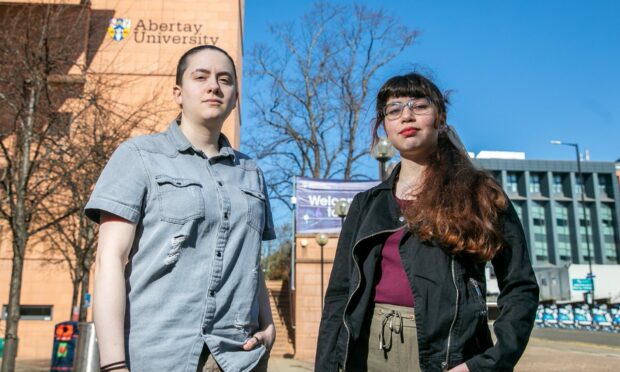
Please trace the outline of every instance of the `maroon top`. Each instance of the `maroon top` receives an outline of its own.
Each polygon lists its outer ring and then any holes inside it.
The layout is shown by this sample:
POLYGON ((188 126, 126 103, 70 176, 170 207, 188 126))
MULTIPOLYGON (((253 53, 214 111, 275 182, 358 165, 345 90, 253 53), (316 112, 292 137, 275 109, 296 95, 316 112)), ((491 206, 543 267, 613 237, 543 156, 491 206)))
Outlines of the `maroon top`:
MULTIPOLYGON (((379 303, 390 304, 399 306, 414 307, 415 303, 412 291, 401 260, 399 249, 399 243, 407 228, 403 228, 391 234, 386 240, 382 249, 380 272, 378 274, 378 279, 375 286, 375 293, 374 302, 379 303)), ((396 199, 402 207, 406 201, 396 199)))

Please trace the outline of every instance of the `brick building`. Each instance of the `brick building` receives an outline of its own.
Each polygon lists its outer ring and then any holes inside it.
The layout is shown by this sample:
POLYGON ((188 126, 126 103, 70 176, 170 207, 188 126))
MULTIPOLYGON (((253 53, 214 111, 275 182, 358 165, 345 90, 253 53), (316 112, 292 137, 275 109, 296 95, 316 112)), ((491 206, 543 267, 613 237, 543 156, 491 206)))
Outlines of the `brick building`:
MULTIPOLYGON (((49 4, 66 8, 67 13, 79 14, 72 23, 67 23, 66 32, 77 36, 71 41, 74 52, 70 63, 54 76, 62 91, 74 86, 78 95, 80 87, 97 77, 105 76, 118 82, 114 98, 128 107, 138 107, 145 102, 159 102, 157 125, 162 130, 176 116, 178 109, 171 98, 176 64, 182 53, 194 46, 202 44, 214 44, 228 51, 234 60, 240 79, 242 68, 242 46, 244 0, 228 1, 151 0, 33 1, 0 1, 0 13, 9 18, 25 9, 42 8, 49 4)), ((52 263, 39 253, 43 250, 33 241, 25 259, 21 300, 22 316, 19 327, 19 359, 43 359, 51 356, 53 328, 56 323, 69 320, 71 313, 71 282, 65 265, 52 263)), ((11 238, 8 234, 9 229, 0 223, 0 303, 7 304, 12 259, 11 238)), ((223 130, 235 147, 239 147, 240 112, 236 109, 226 123, 223 130)), ((11 27, 16 36, 23 35, 26 28, 35 29, 36 25, 20 24, 8 26, 5 22, 1 27, 11 27)), ((72 114, 66 109, 67 96, 54 108, 59 116, 72 114)), ((0 320, 0 337, 4 336, 4 321, 0 320)))

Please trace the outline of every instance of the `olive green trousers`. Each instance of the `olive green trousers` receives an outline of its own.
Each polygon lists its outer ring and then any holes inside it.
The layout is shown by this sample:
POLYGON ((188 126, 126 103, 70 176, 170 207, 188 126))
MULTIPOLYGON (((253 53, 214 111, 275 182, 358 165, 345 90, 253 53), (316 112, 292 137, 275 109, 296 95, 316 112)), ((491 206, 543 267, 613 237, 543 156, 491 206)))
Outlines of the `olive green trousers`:
POLYGON ((416 372, 420 371, 417 340, 417 332, 414 309, 400 306, 376 303, 367 313, 359 338, 348 357, 346 371, 359 372, 368 371, 372 372, 387 371, 401 371, 416 372))

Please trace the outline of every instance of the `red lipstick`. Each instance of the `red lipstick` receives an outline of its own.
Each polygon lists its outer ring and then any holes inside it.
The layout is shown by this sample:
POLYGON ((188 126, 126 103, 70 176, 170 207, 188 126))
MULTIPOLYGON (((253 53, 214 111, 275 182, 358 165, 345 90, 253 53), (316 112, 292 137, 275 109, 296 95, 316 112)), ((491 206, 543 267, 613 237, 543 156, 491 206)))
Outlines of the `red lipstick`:
POLYGON ((417 128, 413 128, 409 127, 411 128, 406 128, 400 131, 399 134, 400 134, 407 137, 412 136, 414 136, 419 131, 417 128))

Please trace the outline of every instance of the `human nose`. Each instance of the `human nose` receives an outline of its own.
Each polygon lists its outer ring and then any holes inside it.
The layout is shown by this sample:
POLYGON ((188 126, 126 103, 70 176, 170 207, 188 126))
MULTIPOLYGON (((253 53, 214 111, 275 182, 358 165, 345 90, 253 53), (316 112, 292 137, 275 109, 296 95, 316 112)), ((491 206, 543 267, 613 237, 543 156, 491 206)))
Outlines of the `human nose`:
POLYGON ((207 80, 207 82, 206 87, 208 92, 212 92, 217 94, 217 93, 221 92, 221 89, 218 81, 216 77, 212 76, 207 80))
POLYGON ((413 106, 412 102, 409 102, 403 106, 401 115, 403 119, 416 121, 415 120, 415 114, 413 110, 413 106))

